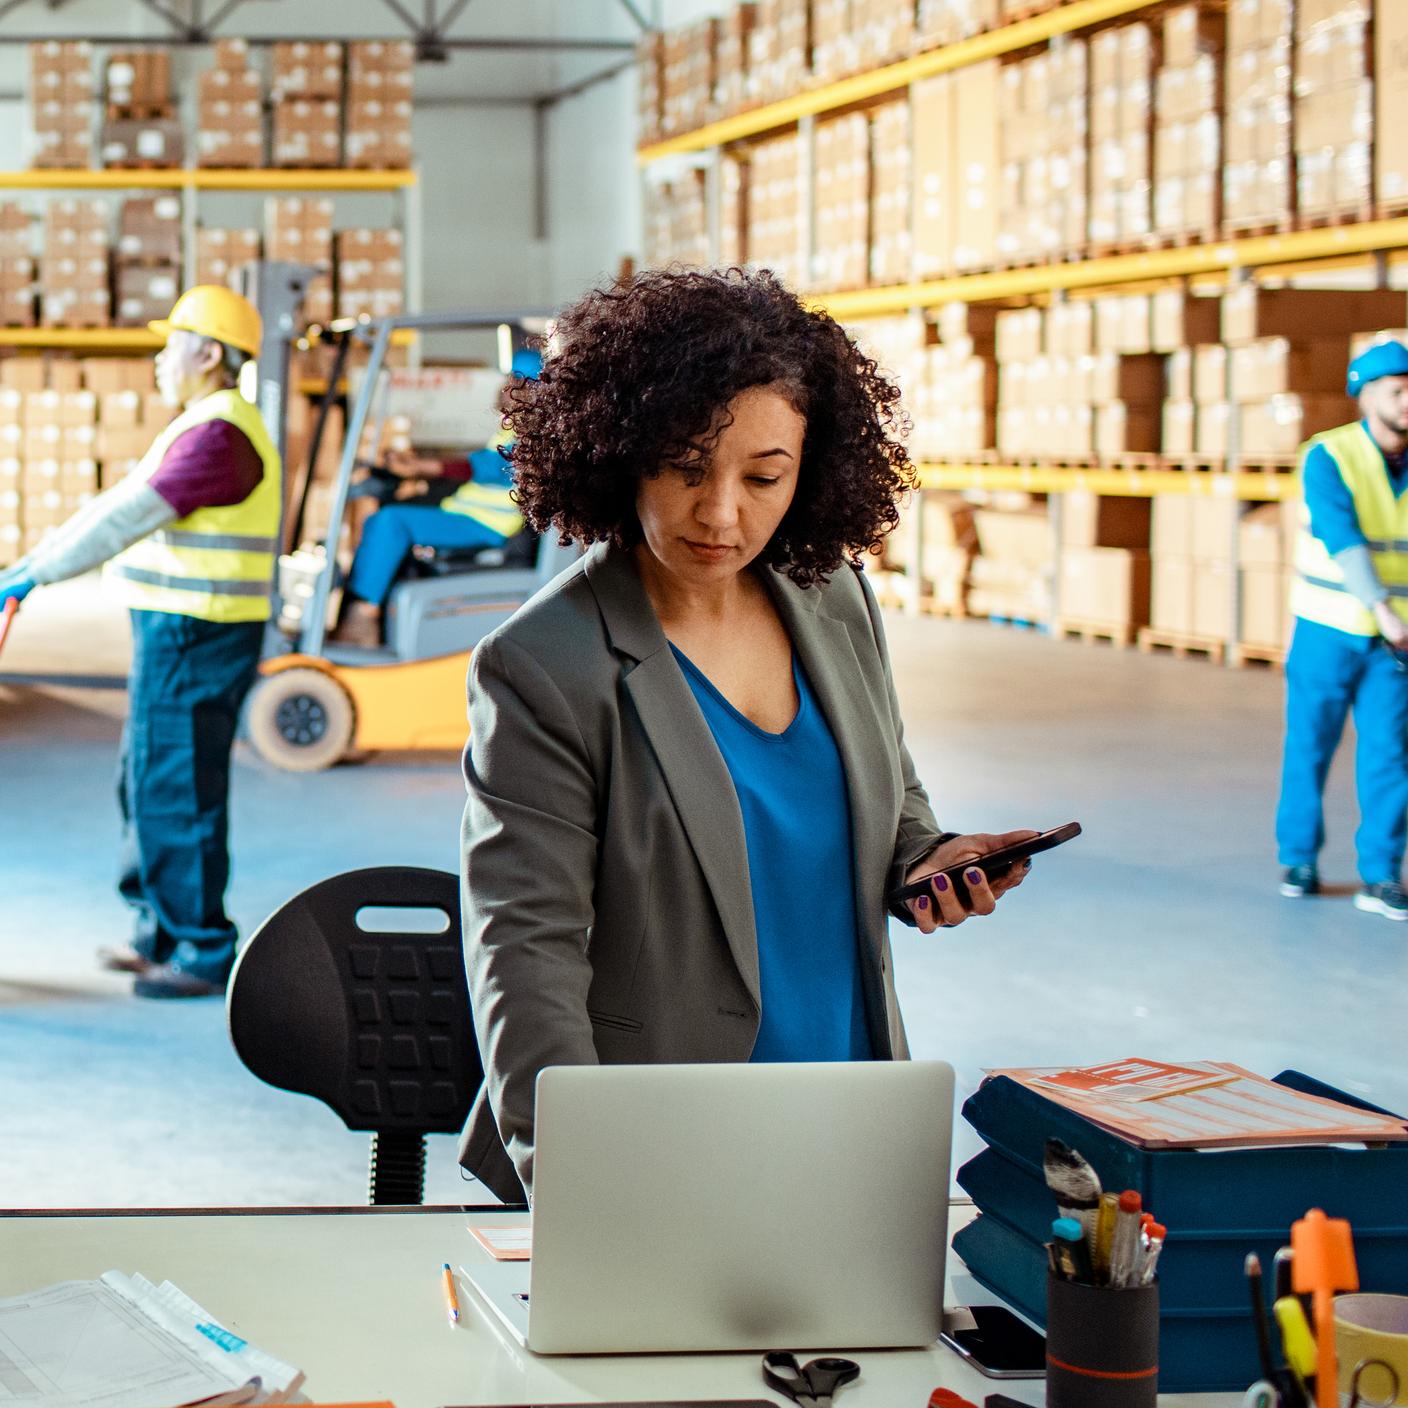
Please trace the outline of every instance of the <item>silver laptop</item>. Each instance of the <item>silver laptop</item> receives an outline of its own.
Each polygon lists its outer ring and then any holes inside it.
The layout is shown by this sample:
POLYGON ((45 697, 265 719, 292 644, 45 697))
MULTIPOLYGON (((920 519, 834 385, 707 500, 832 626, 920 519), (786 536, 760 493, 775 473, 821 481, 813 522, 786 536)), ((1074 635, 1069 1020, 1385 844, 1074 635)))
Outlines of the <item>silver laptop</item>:
POLYGON ((942 1319, 954 1075, 945 1062, 879 1062, 813 1064, 556 1067, 538 1075, 532 1261, 463 1266, 464 1274, 515 1338, 539 1354, 924 1346, 936 1341, 942 1319))

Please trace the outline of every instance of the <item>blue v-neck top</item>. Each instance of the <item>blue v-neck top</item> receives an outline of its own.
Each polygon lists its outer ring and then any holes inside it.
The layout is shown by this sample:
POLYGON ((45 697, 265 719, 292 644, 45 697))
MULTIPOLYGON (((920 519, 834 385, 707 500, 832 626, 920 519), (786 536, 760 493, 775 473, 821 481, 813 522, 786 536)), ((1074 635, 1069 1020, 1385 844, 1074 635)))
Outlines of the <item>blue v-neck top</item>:
POLYGON ((743 816, 761 979, 762 1014, 753 1062, 872 1059, 873 1051, 866 1019, 861 976, 848 793, 840 755, 829 726, 794 655, 792 667, 800 706, 791 724, 781 734, 768 733, 741 714, 682 652, 671 646, 730 772, 743 816))

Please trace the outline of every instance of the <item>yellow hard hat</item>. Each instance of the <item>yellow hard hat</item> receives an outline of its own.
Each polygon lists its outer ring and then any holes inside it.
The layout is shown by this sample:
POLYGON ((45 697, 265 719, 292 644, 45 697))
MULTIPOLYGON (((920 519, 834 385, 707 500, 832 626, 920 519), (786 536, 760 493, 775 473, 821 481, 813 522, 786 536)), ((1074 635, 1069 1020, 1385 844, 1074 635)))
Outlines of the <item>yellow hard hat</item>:
POLYGON ((174 330, 185 330, 214 339, 254 356, 259 352, 263 323, 256 308, 248 299, 226 287, 218 285, 198 285, 187 290, 180 296, 167 319, 152 321, 147 326, 164 339, 174 330))

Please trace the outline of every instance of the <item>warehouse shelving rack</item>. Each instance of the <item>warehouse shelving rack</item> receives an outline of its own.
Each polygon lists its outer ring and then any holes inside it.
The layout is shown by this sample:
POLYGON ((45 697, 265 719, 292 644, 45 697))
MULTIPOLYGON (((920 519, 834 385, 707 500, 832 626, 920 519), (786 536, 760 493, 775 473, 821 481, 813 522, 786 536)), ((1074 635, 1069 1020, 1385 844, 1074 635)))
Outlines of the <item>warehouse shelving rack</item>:
MULTIPOLYGON (((1389 267, 1408 258, 1408 217, 1396 217, 1145 249, 1029 266, 993 269, 907 283, 807 294, 808 300, 844 322, 917 312, 953 302, 1019 305, 1115 290, 1246 282, 1260 274, 1277 279, 1368 264, 1381 286, 1387 283, 1389 267)), ((1166 0, 1072 0, 1038 15, 706 124, 636 149, 639 168, 668 168, 687 162, 704 170, 710 260, 718 261, 721 247, 721 158, 724 150, 795 129, 802 137, 800 251, 803 267, 811 267, 815 243, 810 199, 815 118, 905 97, 917 81, 1163 9, 1166 0)), ((1050 495, 1053 536, 1059 546, 1061 495, 1074 489, 1127 498, 1190 495, 1268 502, 1292 497, 1293 476, 1245 471, 1234 419, 1222 473, 1195 473, 1167 468, 1109 466, 1080 468, 989 462, 920 463, 918 498, 927 490, 1015 490, 1050 495)), ((922 512, 917 504, 905 551, 907 609, 921 610, 922 512)), ((1240 613, 1238 574, 1232 573, 1234 636, 1240 613)), ((1227 400, 1236 401, 1229 358, 1227 400)), ((1060 615, 1053 589, 1053 616, 1060 615)))
MULTIPOLYGON (((244 192, 254 194, 291 194, 388 193, 397 200, 397 221, 403 233, 405 269, 404 295, 408 307, 420 308, 422 291, 422 230, 418 172, 414 168, 391 170, 260 168, 182 168, 164 169, 104 168, 100 169, 33 169, 0 173, 0 196, 27 191, 66 193, 113 191, 169 191, 182 193, 183 267, 194 269, 199 196, 203 192, 244 192)), ((156 351, 160 340, 145 328, 44 328, 0 327, 0 347, 41 350, 69 350, 93 353, 156 351)))

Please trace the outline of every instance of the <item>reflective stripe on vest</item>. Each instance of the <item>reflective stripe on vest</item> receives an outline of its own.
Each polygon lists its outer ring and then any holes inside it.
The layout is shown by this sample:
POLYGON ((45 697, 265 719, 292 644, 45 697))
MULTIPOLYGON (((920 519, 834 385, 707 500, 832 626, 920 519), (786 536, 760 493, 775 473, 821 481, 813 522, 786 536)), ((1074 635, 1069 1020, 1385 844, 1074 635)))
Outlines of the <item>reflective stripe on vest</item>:
POLYGON ((239 504, 198 509, 146 537, 113 560, 110 569, 119 598, 129 607, 182 614, 217 622, 261 621, 270 617, 269 590, 277 556, 282 494, 280 458, 257 409, 234 389, 217 391, 192 405, 160 433, 132 473, 150 480, 170 447, 182 434, 210 420, 225 420, 245 434, 260 457, 264 473, 255 489, 239 504))
MULTIPOLYGON (((1334 461, 1352 497, 1359 525, 1366 539, 1379 580, 1387 590, 1394 610, 1408 622, 1408 495, 1396 497, 1380 450, 1362 423, 1356 422, 1313 437, 1302 449, 1301 464, 1312 447, 1322 445, 1334 461)), ((1346 588, 1342 570, 1323 543, 1311 533, 1309 509, 1302 500, 1291 603, 1294 615, 1359 636, 1375 636, 1380 633, 1372 613, 1346 588)))
POLYGON ((524 527, 524 519, 511 497, 511 491, 508 487, 492 486, 471 481, 461 486, 453 495, 441 501, 440 507, 445 511, 468 517, 507 540, 524 527))

